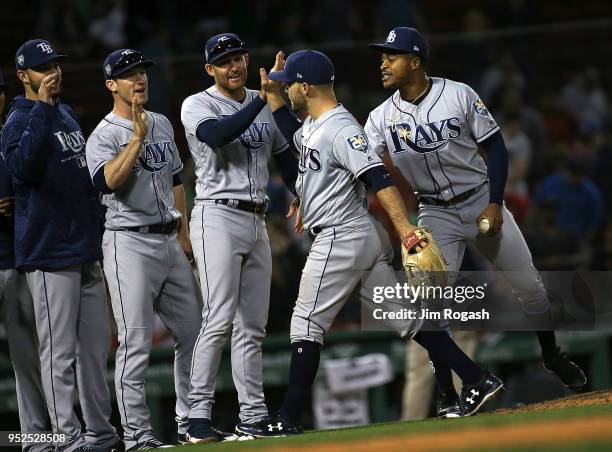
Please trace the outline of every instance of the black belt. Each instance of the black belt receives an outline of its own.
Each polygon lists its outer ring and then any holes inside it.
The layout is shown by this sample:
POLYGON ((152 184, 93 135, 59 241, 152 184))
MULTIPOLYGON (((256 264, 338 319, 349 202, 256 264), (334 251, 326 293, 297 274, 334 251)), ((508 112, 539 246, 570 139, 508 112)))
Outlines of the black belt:
POLYGON ((458 195, 453 198, 448 200, 444 200, 427 197, 418 197, 418 202, 428 205, 436 205, 446 207, 459 203, 468 199, 479 190, 484 185, 480 185, 458 195))
POLYGON ((267 205, 264 203, 254 203, 245 201, 229 199, 216 199, 214 203, 225 205, 229 207, 259 215, 264 215, 267 209, 267 205))
POLYGON ((172 233, 178 229, 179 222, 180 221, 176 220, 168 223, 156 224, 147 226, 137 227, 129 227, 122 229, 127 231, 134 232, 146 233, 159 234, 163 234, 167 235, 172 233))

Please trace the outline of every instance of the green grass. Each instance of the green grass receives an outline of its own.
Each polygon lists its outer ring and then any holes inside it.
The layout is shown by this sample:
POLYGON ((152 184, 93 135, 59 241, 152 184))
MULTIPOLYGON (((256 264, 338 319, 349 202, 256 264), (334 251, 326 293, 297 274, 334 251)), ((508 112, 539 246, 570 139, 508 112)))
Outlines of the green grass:
MULTIPOLYGON (((431 419, 422 421, 402 422, 394 422, 351 428, 311 432, 305 434, 281 438, 277 438, 240 442, 219 443, 200 446, 193 445, 176 448, 189 452, 225 450, 264 449, 271 447, 288 447, 302 445, 310 445, 322 442, 340 442, 345 444, 349 441, 356 441, 362 439, 390 437, 409 436, 421 433, 438 432, 447 432, 468 429, 476 429, 504 425, 543 421, 549 421, 597 415, 605 415, 612 416, 612 405, 594 405, 589 406, 566 408, 546 411, 500 414, 483 414, 467 418, 443 420, 431 419)), ((537 446, 538 452, 550 451, 587 451, 612 450, 611 445, 596 441, 588 443, 583 442, 579 444, 564 444, 562 449, 558 446, 549 448, 537 446)), ((505 448, 495 449, 501 451, 518 450, 529 450, 524 447, 518 448, 505 448)), ((469 448, 473 451, 478 449, 469 448)))

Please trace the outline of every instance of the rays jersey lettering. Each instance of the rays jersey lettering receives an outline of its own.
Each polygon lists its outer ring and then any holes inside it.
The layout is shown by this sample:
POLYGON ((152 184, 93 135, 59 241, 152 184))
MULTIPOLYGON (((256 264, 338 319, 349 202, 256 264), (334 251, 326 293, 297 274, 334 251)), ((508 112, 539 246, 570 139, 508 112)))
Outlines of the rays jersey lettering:
POLYGON ((151 143, 145 142, 145 143, 139 155, 135 167, 135 171, 141 168, 152 173, 161 171, 171 161, 173 149, 172 147, 173 143, 168 141, 165 142, 151 143))
MULTIPOLYGON (((245 147, 250 150, 257 150, 264 146, 270 140, 270 123, 266 122, 254 122, 233 142, 240 142, 245 147)), ((220 115, 221 120, 232 115, 220 115)))
POLYGON ((365 130, 369 144, 379 156, 387 150, 393 162, 418 196, 426 196, 448 200, 466 191, 486 183, 488 179, 486 164, 478 152, 479 144, 500 130, 497 124, 476 92, 467 85, 442 78, 431 77, 431 89, 418 105, 403 100, 398 90, 369 114, 365 130))
POLYGON ((70 151, 74 153, 78 153, 84 151, 85 139, 81 131, 76 131, 68 133, 61 131, 54 134, 56 138, 59 142, 62 147, 62 151, 66 152, 70 151))
POLYGON ((298 164, 298 174, 303 175, 308 171, 320 172, 322 168, 321 165, 321 159, 320 152, 315 149, 311 149, 303 145, 302 144, 300 156, 298 164))
POLYGON ((441 148, 447 144, 449 140, 458 138, 461 134, 461 130, 459 118, 454 117, 439 121, 413 126, 407 123, 394 124, 387 127, 392 138, 393 146, 391 150, 394 153, 404 152, 410 149, 416 152, 422 153, 435 151, 441 148))

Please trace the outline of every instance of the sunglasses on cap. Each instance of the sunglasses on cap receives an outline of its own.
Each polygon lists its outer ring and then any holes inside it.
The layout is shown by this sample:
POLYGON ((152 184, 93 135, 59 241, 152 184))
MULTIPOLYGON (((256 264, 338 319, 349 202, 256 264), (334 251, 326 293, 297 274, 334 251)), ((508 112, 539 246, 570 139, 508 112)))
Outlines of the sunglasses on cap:
POLYGON ((208 53, 207 58, 210 63, 214 62, 217 59, 227 54, 233 50, 246 52, 247 51, 245 42, 239 39, 235 38, 229 38, 219 41, 208 53))
POLYGON ((142 66, 147 69, 155 64, 150 60, 145 59, 141 52, 134 50, 125 51, 115 62, 110 62, 104 66, 104 70, 106 79, 114 78, 119 76, 138 66, 142 66))

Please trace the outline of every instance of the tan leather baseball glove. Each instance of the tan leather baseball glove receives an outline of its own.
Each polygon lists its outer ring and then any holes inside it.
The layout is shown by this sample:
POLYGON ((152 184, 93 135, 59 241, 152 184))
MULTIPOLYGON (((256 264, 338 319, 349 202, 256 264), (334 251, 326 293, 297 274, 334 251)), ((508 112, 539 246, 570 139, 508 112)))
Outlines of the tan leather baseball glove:
POLYGON ((418 228, 402 242, 402 261, 409 285, 424 285, 428 286, 439 285, 446 285, 447 280, 446 265, 445 261, 430 232, 423 228, 418 228), (427 246, 417 252, 415 248, 420 245, 422 241, 427 241, 427 246))

